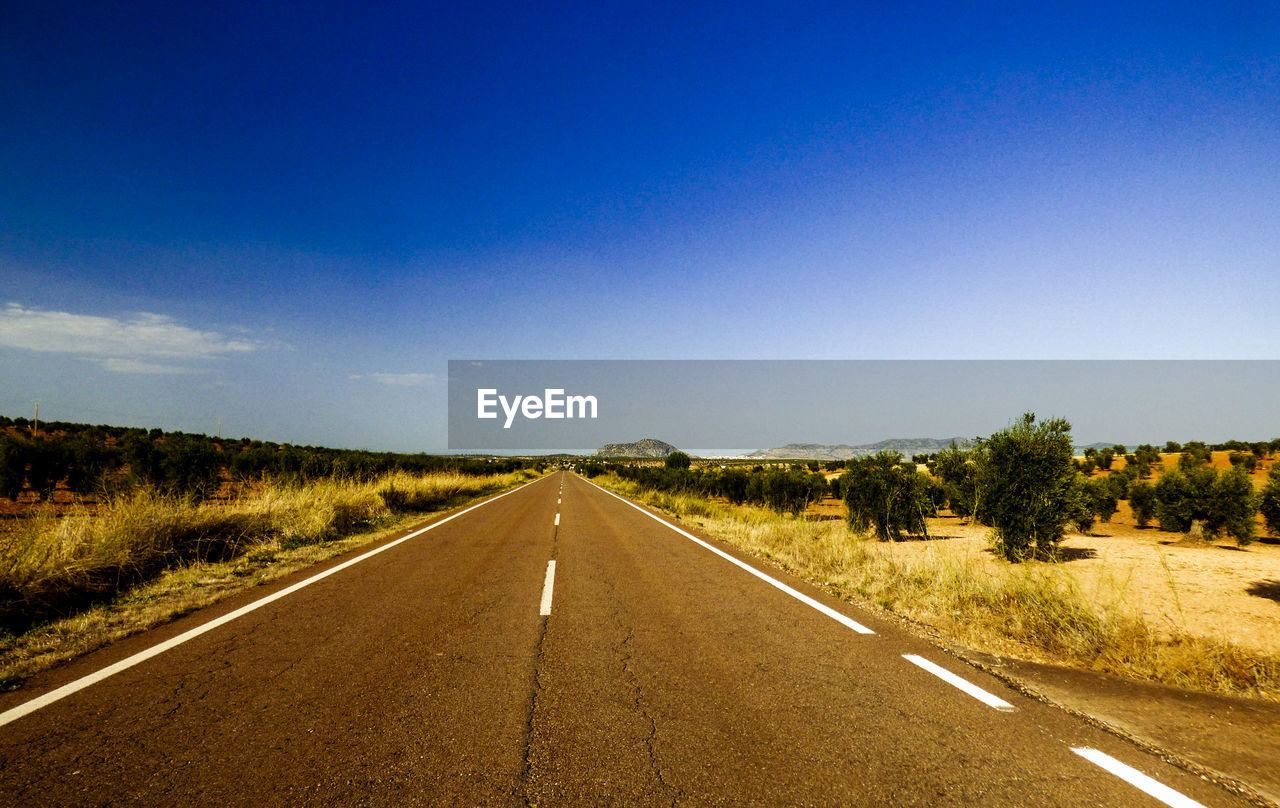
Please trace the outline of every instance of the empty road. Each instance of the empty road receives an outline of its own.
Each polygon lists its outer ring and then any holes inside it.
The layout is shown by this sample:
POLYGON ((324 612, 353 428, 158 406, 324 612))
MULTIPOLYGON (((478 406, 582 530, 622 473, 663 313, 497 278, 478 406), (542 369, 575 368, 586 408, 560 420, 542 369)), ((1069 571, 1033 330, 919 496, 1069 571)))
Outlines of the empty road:
POLYGON ((679 532, 641 509, 571 474, 556 472, 431 526, 252 591, 34 678, 20 691, 0 695, 0 806, 193 805, 484 805, 1223 806, 1249 804, 1059 710, 1022 696, 920 639, 711 541, 679 532))

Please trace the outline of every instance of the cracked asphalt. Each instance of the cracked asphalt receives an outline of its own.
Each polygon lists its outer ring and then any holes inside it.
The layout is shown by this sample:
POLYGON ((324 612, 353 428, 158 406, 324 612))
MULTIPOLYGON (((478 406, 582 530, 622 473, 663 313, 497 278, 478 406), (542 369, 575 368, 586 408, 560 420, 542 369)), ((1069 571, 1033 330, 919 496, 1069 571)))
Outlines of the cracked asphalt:
MULTIPOLYGON (((876 631, 860 635, 571 474, 549 476, 21 718, 0 727, 0 806, 209 805, 511 805, 1154 806, 1163 804, 1070 751, 1072 746, 1099 749, 1204 805, 1248 805, 1245 801, 1046 704, 1026 698, 912 635, 753 560, 748 562, 876 631), (901 658, 918 653, 1013 704, 1013 712, 996 711, 901 658), (547 562, 556 559, 554 605, 548 617, 538 615, 547 562)), ((314 569, 234 598, 41 675, 16 692, 0 695, 1 712, 314 574, 314 569)))

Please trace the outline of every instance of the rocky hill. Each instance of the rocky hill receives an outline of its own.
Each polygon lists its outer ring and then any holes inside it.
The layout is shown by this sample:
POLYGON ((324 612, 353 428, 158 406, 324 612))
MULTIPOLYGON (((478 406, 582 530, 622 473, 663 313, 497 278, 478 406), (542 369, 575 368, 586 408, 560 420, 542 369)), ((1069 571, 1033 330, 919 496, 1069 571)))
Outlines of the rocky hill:
POLYGON ((907 458, 917 454, 930 454, 946 448, 954 441, 958 446, 965 446, 968 439, 956 437, 944 439, 921 438, 905 439, 890 439, 871 444, 857 445, 827 445, 807 443, 795 443, 771 449, 764 449, 744 455, 749 458, 774 459, 799 459, 842 460, 874 454, 881 451, 897 451, 907 458))
POLYGON ((676 447, 663 441, 652 438, 645 438, 632 443, 616 444, 610 444, 600 447, 593 456, 600 457, 624 457, 663 458, 678 450, 676 447))

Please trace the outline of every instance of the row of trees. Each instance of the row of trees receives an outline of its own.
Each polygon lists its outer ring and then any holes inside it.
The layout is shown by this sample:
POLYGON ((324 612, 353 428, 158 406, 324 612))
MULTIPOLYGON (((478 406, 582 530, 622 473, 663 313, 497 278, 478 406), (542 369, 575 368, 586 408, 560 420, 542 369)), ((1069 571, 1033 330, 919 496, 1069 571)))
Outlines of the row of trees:
POLYGON ((1151 475, 1151 467, 1160 462, 1161 452, 1154 445, 1144 444, 1137 447, 1133 453, 1127 453, 1126 447, 1122 445, 1104 448, 1100 450, 1092 447, 1085 449, 1083 461, 1074 461, 1077 469, 1087 476, 1096 469, 1110 470, 1116 457, 1124 457, 1126 461, 1126 468, 1133 468, 1141 478, 1145 479, 1151 475))
MULTIPOLYGON (((1259 457, 1253 448, 1265 453, 1271 444, 1254 444, 1247 456, 1234 457, 1231 469, 1220 472, 1210 465, 1211 451, 1222 450, 1197 442, 1177 446, 1182 452, 1176 467, 1162 474, 1155 484, 1146 481, 1160 454, 1153 446, 1140 446, 1123 467, 1102 478, 1090 479, 1072 463, 1069 424, 1060 418, 1037 424, 1032 413, 1010 427, 966 450, 953 447, 937 455, 929 467, 942 483, 952 511, 995 528, 998 550, 1011 560, 1051 551, 1069 524, 1088 531, 1097 519, 1107 522, 1116 511, 1120 500, 1128 500, 1140 528, 1156 519, 1164 530, 1187 533, 1198 527, 1206 536, 1231 535, 1241 546, 1252 542, 1256 533, 1255 517, 1261 507, 1268 529, 1280 533, 1280 471, 1273 469, 1267 489, 1256 494, 1249 473, 1259 457)), ((1096 454, 1101 460, 1106 450, 1096 454)))
POLYGON ((833 493, 833 488, 822 474, 810 469, 809 464, 796 464, 785 467, 758 465, 749 470, 744 468, 692 469, 692 458, 684 452, 675 451, 666 457, 661 467, 617 464, 591 460, 584 461, 579 469, 586 477, 594 477, 606 472, 612 472, 647 489, 671 493, 685 493, 711 497, 722 497, 735 504, 752 504, 767 507, 782 513, 800 514, 809 505, 833 493))
POLYGON ((51 424, 48 431, 34 437, 0 433, 0 495, 14 500, 28 487, 44 500, 63 482, 75 493, 84 494, 148 485, 172 494, 200 499, 216 493, 225 473, 233 482, 269 478, 300 481, 332 476, 368 480, 397 469, 417 473, 450 469, 473 474, 509 472, 538 462, 514 458, 494 459, 372 452, 263 442, 251 440, 218 440, 205 435, 67 424, 51 424))
MULTIPOLYGON (((593 462, 583 469, 589 474, 611 470, 646 487, 665 491, 694 493, 765 505, 781 512, 797 513, 829 492, 845 501, 850 526, 888 541, 909 534, 927 534, 926 518, 944 507, 994 529, 997 552, 1012 561, 1051 555, 1070 526, 1087 532, 1097 520, 1109 521, 1122 499, 1129 501, 1140 527, 1158 519, 1162 529, 1186 533, 1198 528, 1207 536, 1230 535, 1242 545, 1254 540, 1256 515, 1260 508, 1269 529, 1280 534, 1280 468, 1273 468, 1267 488, 1256 495, 1248 472, 1253 466, 1243 458, 1221 473, 1210 465, 1210 452, 1221 449, 1201 443, 1178 445, 1180 461, 1153 484, 1148 481, 1161 453, 1147 444, 1127 454, 1125 467, 1091 480, 1074 461, 1069 421, 1059 418, 1040 421, 1028 412, 1006 429, 964 447, 952 446, 928 458, 929 475, 891 451, 842 462, 846 472, 829 483, 800 464, 789 469, 726 469, 690 470, 688 456, 668 460, 664 467, 607 466, 593 462)), ((1110 447, 1087 457, 1106 468, 1124 447, 1110 447)), ((1264 443, 1238 447, 1255 460, 1271 447, 1264 443)))
MULTIPOLYGON (((771 468, 767 470, 725 469, 693 470, 688 468, 618 465, 610 464, 607 469, 648 489, 672 493, 686 493, 724 498, 735 504, 753 504, 767 507, 782 513, 800 514, 810 504, 830 494, 831 489, 824 475, 799 468, 771 468)), ((585 467, 583 472, 591 476, 607 467, 598 465, 585 467)))
POLYGON ((858 460, 842 478, 850 525, 858 530, 870 526, 881 539, 895 538, 904 533, 924 533, 924 517, 945 504, 958 516, 970 517, 994 529, 996 552, 1013 561, 1051 553, 1069 525, 1090 519, 1095 507, 1114 511, 1115 496, 1100 479, 1094 487, 1074 465, 1069 421, 1059 418, 1040 422, 1029 412, 1011 426, 964 448, 954 445, 933 455, 927 463, 933 477, 915 471, 915 465, 898 465, 896 455, 883 454, 858 460))

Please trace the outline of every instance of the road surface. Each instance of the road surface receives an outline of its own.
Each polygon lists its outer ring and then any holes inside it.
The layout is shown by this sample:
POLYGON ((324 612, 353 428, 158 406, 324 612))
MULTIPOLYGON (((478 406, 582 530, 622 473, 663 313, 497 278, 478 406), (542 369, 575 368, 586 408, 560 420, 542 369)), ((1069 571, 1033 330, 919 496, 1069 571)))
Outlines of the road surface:
POLYGON ((646 512, 572 474, 558 472, 488 501, 423 531, 257 589, 34 678, 22 690, 0 696, 0 805, 82 805, 597 806, 601 805, 1072 806, 1246 805, 1244 801, 1055 708, 1024 697, 923 640, 708 540, 680 532, 646 512))

